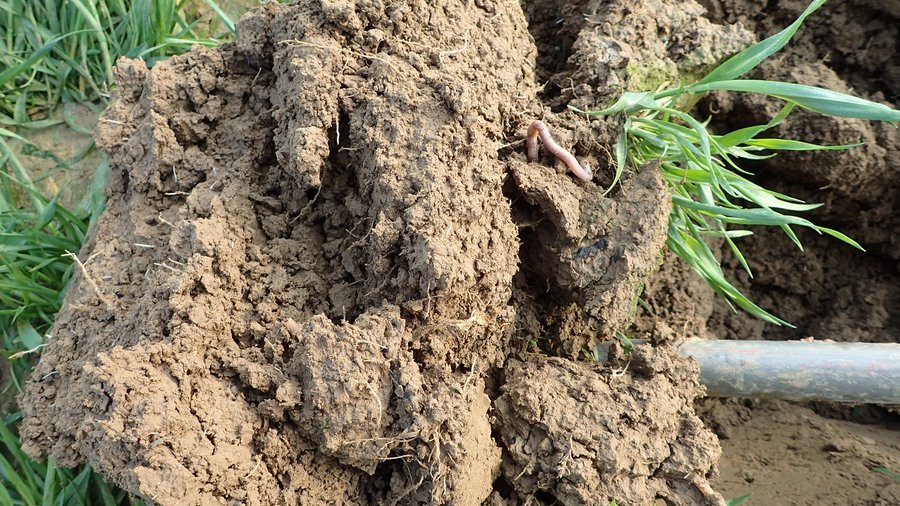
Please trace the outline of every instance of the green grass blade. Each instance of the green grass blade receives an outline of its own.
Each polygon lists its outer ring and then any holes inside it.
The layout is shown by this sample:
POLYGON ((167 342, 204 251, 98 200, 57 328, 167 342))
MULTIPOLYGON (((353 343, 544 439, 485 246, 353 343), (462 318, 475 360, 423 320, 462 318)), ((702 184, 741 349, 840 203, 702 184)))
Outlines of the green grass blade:
POLYGON ((789 224, 785 223, 781 223, 780 227, 793 243, 797 246, 799 250, 803 251, 803 247, 801 242, 789 224))
POLYGON ((608 108, 596 111, 585 111, 569 106, 569 110, 590 116, 600 116, 611 115, 622 112, 631 112, 643 109, 654 109, 658 107, 653 94, 649 92, 624 92, 615 103, 608 108))
POLYGON ((752 278, 753 274, 751 269, 743 254, 734 242, 731 236, 727 234, 724 225, 720 225, 721 229, 720 231, 723 235, 732 252, 738 260, 740 264, 747 274, 752 278))
POLYGON ((114 496, 112 491, 105 481, 101 479, 100 475, 94 473, 93 480, 94 487, 99 491, 102 502, 104 506, 117 506, 119 503, 114 496))
POLYGON ((26 107, 28 99, 28 90, 23 90, 16 101, 16 104, 14 112, 14 118, 16 122, 28 122, 28 117, 26 111, 26 107))
POLYGON ((210 8, 219 18, 232 34, 235 30, 235 24, 225 12, 217 5, 215 1, 211 0, 206 0, 207 4, 210 8))
POLYGON ((75 6, 82 14, 84 19, 87 23, 96 33, 96 40, 100 50, 103 66, 106 70, 106 80, 109 84, 114 82, 113 70, 113 63, 109 52, 108 41, 103 29, 98 18, 99 17, 93 2, 86 3, 82 0, 70 0, 71 4, 75 6))
POLYGON ((56 482, 56 474, 57 468, 51 455, 48 459, 47 471, 44 478, 42 500, 42 506, 52 506, 54 503, 54 498, 57 497, 56 482))
POLYGON ((617 140, 615 146, 615 161, 616 165, 613 180, 610 186, 603 194, 605 196, 617 185, 624 170, 626 164, 627 144, 627 135, 624 131, 617 140))
POLYGON ((734 186, 739 196, 756 204, 761 207, 768 208, 782 209, 801 212, 808 211, 821 207, 823 204, 809 204, 784 200, 774 195, 770 192, 746 180, 744 184, 734 186))
POLYGON ((681 231, 676 227, 670 227, 667 246, 694 269, 718 293, 724 296, 726 301, 735 304, 754 316, 764 321, 777 325, 791 326, 790 324, 778 318, 759 307, 751 301, 729 282, 725 278, 717 261, 707 245, 703 242, 698 231, 687 221, 686 225, 689 231, 681 231))
POLYGON ((0 127, 0 136, 14 139, 32 146, 35 146, 31 141, 26 138, 19 135, 9 130, 0 127))
MULTIPOLYGON (((26 190, 33 208, 39 211, 43 209, 44 203, 40 196, 36 192, 35 186, 28 173, 21 164, 14 152, 0 134, 0 154, 8 166, 12 169, 15 180, 26 190)), ((9 176, 0 170, 0 179, 4 179, 9 176)), ((11 199, 6 198, 13 207, 15 203, 11 199)))
POLYGON ((894 480, 900 481, 900 473, 897 472, 888 467, 884 466, 878 466, 872 469, 872 471, 882 474, 894 480))
POLYGON ((751 493, 749 493, 726 501, 726 506, 739 506, 746 502, 751 497, 751 493))
POLYGON ((715 82, 691 87, 691 91, 696 93, 714 90, 719 90, 754 93, 768 95, 794 103, 802 107, 824 115, 891 122, 900 121, 900 112, 888 106, 845 94, 817 87, 792 83, 757 80, 733 80, 715 82))
POLYGON ((747 141, 747 145, 769 150, 788 151, 834 151, 851 149, 857 147, 863 146, 865 143, 860 143, 841 145, 822 145, 800 141, 786 139, 770 138, 762 138, 760 139, 754 139, 747 141))
POLYGON ((753 235, 753 232, 749 230, 727 230, 723 232, 718 230, 709 230, 707 231, 702 231, 703 235, 719 238, 723 238, 727 237, 734 238, 738 238, 745 237, 753 235))
POLYGON ((46 204, 39 214, 35 224, 32 228, 37 231, 41 230, 52 222, 56 216, 58 207, 57 207, 60 194, 58 192, 51 200, 50 202, 46 204))
POLYGON ((75 119, 72 112, 72 102, 64 104, 62 111, 63 120, 69 128, 78 133, 89 136, 94 134, 92 131, 79 125, 75 119))
POLYGON ((174 0, 155 0, 151 2, 152 6, 151 22, 153 37, 148 37, 148 39, 154 39, 158 41, 170 34, 174 26, 175 6, 174 0))
POLYGON ((27 130, 48 128, 63 123, 63 119, 50 119, 38 120, 23 122, 19 122, 1 113, 0 114, 0 124, 7 126, 14 127, 18 129, 27 129, 27 130))
POLYGON ((17 76, 25 72, 40 59, 47 55, 54 47, 58 42, 71 34, 65 34, 59 36, 48 42, 36 50, 32 54, 17 65, 9 68, 0 73, 0 86, 2 86, 7 82, 17 76))
POLYGON ((4 486, 9 485, 15 490, 23 504, 30 506, 36 506, 37 502, 31 494, 37 490, 33 487, 29 487, 18 473, 18 472, 4 456, 0 453, 0 477, 4 483, 4 486))
MULTIPOLYGON (((15 505, 16 503, 11 496, 7 490, 6 486, 0 486, 0 504, 7 505, 15 505)), ((0 485, 4 485, 1 482, 0 485)))
MULTIPOLYGON (((738 78, 754 68, 764 60, 779 50, 787 44, 807 17, 823 5, 826 0, 814 0, 794 22, 782 31, 759 42, 740 52, 723 63, 698 82, 699 85, 731 80, 738 78)), ((694 85, 688 88, 693 93, 694 85)))
POLYGON ((848 236, 836 230, 824 227, 818 227, 818 230, 843 242, 859 250, 864 252, 866 251, 859 243, 848 236))
POLYGON ((761 125, 739 129, 724 135, 716 137, 721 146, 728 148, 736 146, 744 143, 752 139, 757 135, 779 124, 789 115, 795 104, 788 102, 776 116, 765 125, 761 125))
MULTIPOLYGON (((18 478, 18 472, 25 476, 22 485, 31 490, 37 490, 37 484, 32 473, 27 472, 32 468, 30 459, 22 451, 19 447, 19 439, 10 429, 7 425, 8 421, 4 419, 0 426, 0 438, 2 438, 3 445, 18 467, 14 472, 18 478)), ((9 469, 15 469, 11 464, 9 469)))
POLYGON ((33 327, 29 321, 19 320, 17 323, 17 338, 25 350, 29 350, 38 349, 44 342, 43 338, 33 327))

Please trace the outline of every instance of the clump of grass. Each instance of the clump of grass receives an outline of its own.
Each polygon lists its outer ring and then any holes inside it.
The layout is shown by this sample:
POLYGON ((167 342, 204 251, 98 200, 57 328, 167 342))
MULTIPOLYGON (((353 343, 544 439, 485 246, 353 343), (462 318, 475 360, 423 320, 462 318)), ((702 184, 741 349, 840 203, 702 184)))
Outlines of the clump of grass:
POLYGON ((691 267, 731 305, 740 307, 762 320, 779 325, 791 325, 753 303, 724 277, 720 263, 704 240, 710 237, 723 238, 746 271, 753 276, 748 264, 734 240, 751 235, 752 231, 744 229, 728 229, 729 225, 747 226, 762 225, 780 227, 802 251, 802 246, 791 226, 800 226, 830 235, 858 249, 863 249, 858 243, 838 231, 816 225, 808 220, 789 213, 808 211, 820 206, 764 188, 744 176, 752 175, 736 164, 739 159, 754 160, 772 157, 776 151, 848 149, 859 145, 825 146, 793 140, 759 137, 767 130, 781 123, 796 106, 826 115, 893 122, 900 121, 900 111, 859 98, 821 88, 786 82, 737 79, 786 45, 808 15, 822 6, 826 0, 814 0, 793 24, 782 31, 744 50, 721 64, 697 83, 653 92, 627 92, 607 109, 582 113, 589 115, 617 115, 622 117, 623 131, 615 146, 616 170, 611 189, 616 185, 628 161, 636 168, 650 161, 659 161, 661 172, 672 195, 672 209, 669 221, 667 246, 691 267), (783 100, 786 106, 767 124, 744 128, 722 135, 712 134, 704 123, 677 107, 684 96, 696 96, 714 90, 763 94, 783 100))
MULTIPOLYGON (((45 114, 63 102, 78 102, 86 104, 105 104, 113 81, 112 70, 115 61, 121 56, 144 59, 151 65, 157 60, 185 52, 194 44, 213 46, 219 43, 217 38, 198 34, 196 28, 200 18, 189 19, 183 14, 186 0, 6 0, 0 2, 0 70, 0 111, 0 122, 8 124, 32 124, 37 114, 45 114)), ((222 17, 223 24, 233 31, 233 23, 212 0, 206 0, 213 12, 222 17)))
MULTIPOLYGON (((105 162, 98 168, 90 196, 82 207, 69 211, 59 204, 59 194, 49 199, 42 195, 25 172, 13 176, 0 172, 0 335, 2 347, 13 368, 12 381, 18 389, 20 380, 30 369, 29 362, 23 358, 43 346, 45 334, 50 328, 72 274, 72 261, 64 255, 69 252, 77 253, 85 239, 90 223, 98 217, 103 208, 102 191, 107 171, 105 162), (23 206, 17 201, 25 199, 27 195, 28 205, 23 206)), ((0 136, 0 160, 14 167, 21 164, 0 136)))
POLYGON ((22 414, 17 413, 4 418, 0 424, 0 504, 9 505, 99 505, 110 506, 130 504, 144 504, 140 501, 133 502, 125 491, 113 489, 87 466, 75 470, 59 467, 51 456, 45 463, 39 463, 32 460, 19 448, 17 435, 9 428, 16 426, 22 414))
MULTIPOLYGON (((90 224, 103 210, 102 190, 105 185, 105 163, 97 172, 91 193, 83 206, 70 211, 59 204, 59 194, 49 199, 42 195, 4 138, 19 138, 14 133, 0 129, 0 166, 10 167, 12 174, 0 171, 0 351, 8 367, 9 383, 0 387, 0 396, 8 397, 22 391, 21 381, 30 371, 44 343, 72 275, 72 261, 64 254, 78 251, 85 240, 90 224)), ((21 451, 16 429, 22 413, 3 415, 0 425, 0 504, 19 505, 54 504, 127 504, 127 493, 114 491, 86 465, 74 471, 57 466, 51 456, 46 463, 35 462, 21 451)))

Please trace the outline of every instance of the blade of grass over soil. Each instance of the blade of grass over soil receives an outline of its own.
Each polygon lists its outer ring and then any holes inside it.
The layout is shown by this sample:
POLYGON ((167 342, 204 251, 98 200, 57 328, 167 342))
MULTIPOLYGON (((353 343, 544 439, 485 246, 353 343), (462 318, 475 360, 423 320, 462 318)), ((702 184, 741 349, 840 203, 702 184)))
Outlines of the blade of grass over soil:
POLYGON ((707 243, 712 238, 724 240, 743 268, 752 277, 751 268, 734 240, 752 234, 751 226, 778 226, 802 250, 802 245, 792 227, 804 227, 829 235, 858 249, 863 249, 857 242, 838 231, 817 225, 793 214, 820 207, 760 186, 749 179, 750 173, 740 167, 739 161, 771 158, 778 151, 844 150, 860 145, 825 146, 796 140, 758 137, 762 133, 778 125, 798 106, 824 115, 893 122, 900 121, 900 112, 885 105, 826 89, 794 83, 738 79, 785 46, 807 17, 824 4, 826 0, 815 0, 788 28, 747 48, 724 62, 695 84, 654 92, 627 92, 606 109, 595 111, 576 111, 590 116, 615 115, 621 118, 623 128, 615 147, 616 169, 609 192, 616 186, 626 166, 639 167, 650 161, 658 161, 660 170, 672 196, 672 209, 669 221, 667 246, 692 268, 733 307, 739 307, 767 322, 778 325, 791 325, 758 306, 726 279, 719 261, 707 243), (682 95, 703 93, 713 90, 763 94, 786 102, 781 111, 766 124, 743 128, 723 135, 711 133, 702 122, 676 107, 682 95))
POLYGON ((726 506, 739 506, 743 504, 749 500, 752 494, 748 493, 732 499, 726 501, 726 506))

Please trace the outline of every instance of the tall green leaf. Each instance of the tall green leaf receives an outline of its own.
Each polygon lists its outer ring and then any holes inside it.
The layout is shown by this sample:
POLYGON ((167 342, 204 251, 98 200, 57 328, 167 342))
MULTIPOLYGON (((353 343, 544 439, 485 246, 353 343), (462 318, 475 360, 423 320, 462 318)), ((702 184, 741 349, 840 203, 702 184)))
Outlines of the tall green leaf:
POLYGON ((690 91, 698 93, 714 90, 720 90, 763 94, 789 101, 807 109, 829 116, 847 117, 890 122, 900 121, 900 112, 888 106, 838 92, 813 86, 792 83, 760 80, 731 80, 708 83, 689 87, 690 91))
POLYGON ((754 68, 760 63, 786 45, 796 32, 807 17, 822 6, 826 0, 814 0, 794 22, 782 31, 759 42, 740 52, 723 63, 698 82, 698 86, 719 81, 732 80, 738 78, 754 68))

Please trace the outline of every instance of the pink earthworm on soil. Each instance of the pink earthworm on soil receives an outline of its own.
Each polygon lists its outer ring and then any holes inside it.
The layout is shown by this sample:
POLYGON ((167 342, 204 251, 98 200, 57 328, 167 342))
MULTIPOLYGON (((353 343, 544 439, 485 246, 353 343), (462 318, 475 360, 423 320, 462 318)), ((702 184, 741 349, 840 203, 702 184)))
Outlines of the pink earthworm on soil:
POLYGON ((590 167, 582 166, 570 152, 557 144, 552 137, 546 124, 539 120, 535 120, 528 129, 526 137, 527 160, 532 161, 537 161, 539 157, 539 150, 537 140, 538 136, 548 151, 564 162, 570 171, 576 176, 584 181, 590 181, 592 178, 590 167))

